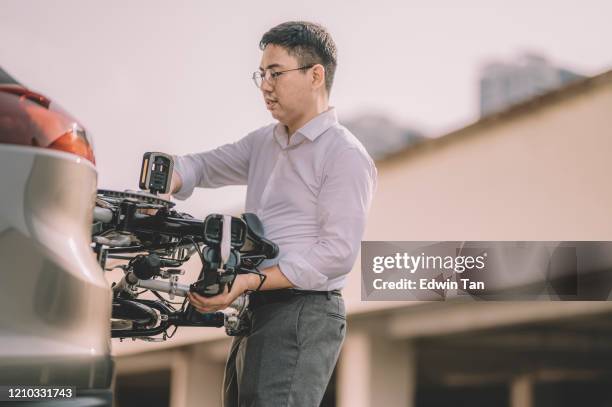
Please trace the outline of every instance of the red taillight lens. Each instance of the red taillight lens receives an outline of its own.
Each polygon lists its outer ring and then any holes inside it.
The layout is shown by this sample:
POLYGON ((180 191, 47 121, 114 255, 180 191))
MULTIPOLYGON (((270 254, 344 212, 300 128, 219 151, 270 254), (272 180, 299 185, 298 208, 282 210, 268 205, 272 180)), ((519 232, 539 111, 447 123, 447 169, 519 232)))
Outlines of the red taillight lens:
POLYGON ((95 164, 95 159, 93 151, 89 143, 85 138, 74 131, 70 131, 57 138, 54 142, 49 145, 49 148, 55 149, 75 154, 83 157, 95 164))
POLYGON ((58 105, 43 96, 22 87, 14 85, 0 85, 0 144, 13 144, 34 146, 59 150, 78 155, 95 164, 91 135, 67 112, 58 105))

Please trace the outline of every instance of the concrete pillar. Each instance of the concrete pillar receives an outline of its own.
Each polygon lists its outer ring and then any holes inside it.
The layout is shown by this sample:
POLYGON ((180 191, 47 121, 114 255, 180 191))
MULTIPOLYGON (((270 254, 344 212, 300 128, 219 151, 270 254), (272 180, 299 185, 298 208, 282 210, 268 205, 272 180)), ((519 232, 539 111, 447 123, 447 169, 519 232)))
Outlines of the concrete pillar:
POLYGON ((510 407, 533 407, 533 378, 528 375, 517 376, 511 383, 510 396, 510 407))
POLYGON ((170 407, 198 407, 202 406, 211 407, 221 407, 221 402, 222 386, 224 370, 224 364, 218 361, 197 357, 191 349, 186 349, 177 353, 173 359, 170 392, 170 407))
POLYGON ((189 363, 186 350, 175 350, 171 362, 170 394, 170 407, 185 407, 188 388, 187 383, 189 363))
POLYGON ((414 407, 415 403, 416 379, 416 367, 415 353, 411 344, 407 341, 398 341, 376 336, 365 332, 355 332, 349 331, 345 340, 337 371, 337 394, 339 407, 359 407, 382 406, 414 407))

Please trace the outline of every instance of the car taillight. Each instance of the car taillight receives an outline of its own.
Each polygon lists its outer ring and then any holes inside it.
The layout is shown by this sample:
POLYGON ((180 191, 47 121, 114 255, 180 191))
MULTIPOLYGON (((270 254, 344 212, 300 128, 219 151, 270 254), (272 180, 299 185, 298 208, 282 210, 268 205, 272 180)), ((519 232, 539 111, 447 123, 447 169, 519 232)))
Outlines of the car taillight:
POLYGON ((75 154, 86 159, 95 165, 95 160, 91 136, 73 117, 56 103, 39 94, 17 85, 0 85, 0 144, 11 144, 26 145, 53 149, 75 154))
POLYGON ((85 158, 95 164, 95 157, 91 146, 83 134, 79 134, 79 129, 74 129, 67 132, 58 138, 47 147, 75 154, 85 158))

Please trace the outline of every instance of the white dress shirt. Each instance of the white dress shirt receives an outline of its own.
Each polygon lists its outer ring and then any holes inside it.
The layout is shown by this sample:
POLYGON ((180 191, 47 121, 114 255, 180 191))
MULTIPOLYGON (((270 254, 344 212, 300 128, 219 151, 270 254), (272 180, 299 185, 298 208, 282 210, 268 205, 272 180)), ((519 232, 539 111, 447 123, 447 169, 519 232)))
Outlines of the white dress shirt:
POLYGON ((289 139, 285 126, 279 123, 271 124, 255 131, 238 141, 207 152, 175 157, 175 169, 181 177, 184 186, 174 196, 182 201, 190 196, 195 186, 213 188, 229 185, 247 185, 245 211, 257 214, 263 223, 266 237, 279 245, 280 253, 276 259, 263 262, 261 269, 277 264, 281 271, 297 289, 326 290, 342 289, 359 251, 367 215, 376 186, 377 170, 372 160, 362 145, 349 130, 338 123, 335 108, 330 108, 308 122, 289 139))

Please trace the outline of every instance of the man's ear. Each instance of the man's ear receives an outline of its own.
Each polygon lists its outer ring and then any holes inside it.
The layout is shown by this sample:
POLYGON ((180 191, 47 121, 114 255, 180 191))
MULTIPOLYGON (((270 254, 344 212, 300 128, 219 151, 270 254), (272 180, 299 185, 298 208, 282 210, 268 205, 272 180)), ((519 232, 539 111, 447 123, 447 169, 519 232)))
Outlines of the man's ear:
POLYGON ((312 69, 313 75, 313 80, 312 84, 314 88, 318 88, 322 86, 324 87, 325 85, 325 68, 320 64, 315 64, 312 69))

